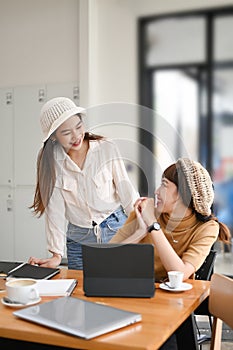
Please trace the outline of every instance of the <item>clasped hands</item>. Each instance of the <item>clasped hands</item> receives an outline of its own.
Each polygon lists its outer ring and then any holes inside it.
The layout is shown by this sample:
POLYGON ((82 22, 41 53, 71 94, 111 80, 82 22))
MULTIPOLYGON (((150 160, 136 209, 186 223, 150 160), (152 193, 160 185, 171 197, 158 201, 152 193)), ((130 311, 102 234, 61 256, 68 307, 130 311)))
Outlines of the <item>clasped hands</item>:
POLYGON ((153 222, 157 221, 155 214, 155 207, 154 198, 141 197, 136 200, 136 201, 134 205, 134 208, 137 219, 139 226, 139 228, 143 229, 146 231, 148 226, 152 224, 153 222))

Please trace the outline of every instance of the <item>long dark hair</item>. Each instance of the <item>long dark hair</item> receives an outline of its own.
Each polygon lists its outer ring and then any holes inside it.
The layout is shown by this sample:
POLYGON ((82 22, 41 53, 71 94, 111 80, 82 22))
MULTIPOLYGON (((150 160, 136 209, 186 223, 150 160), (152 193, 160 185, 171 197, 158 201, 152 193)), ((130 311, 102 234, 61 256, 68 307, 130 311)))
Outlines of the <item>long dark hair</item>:
MULTIPOLYGON (((39 152, 37 160, 37 179, 36 186, 33 203, 29 208, 33 210, 35 214, 39 217, 43 214, 48 204, 54 189, 56 178, 55 168, 54 151, 54 147, 55 143, 52 139, 52 135, 45 141, 43 146, 39 152)), ((93 141, 104 139, 104 137, 100 135, 93 134, 88 132, 85 132, 84 140, 93 141)))
POLYGON ((210 220, 213 220, 219 223, 219 234, 218 239, 223 242, 227 244, 231 244, 231 234, 229 228, 223 223, 218 221, 218 219, 212 212, 210 216, 205 216, 197 212, 194 207, 191 192, 189 187, 185 176, 181 168, 182 167, 177 166, 177 162, 171 165, 164 171, 162 177, 164 177, 175 184, 184 204, 188 207, 192 209, 196 216, 199 221, 206 222, 210 220))

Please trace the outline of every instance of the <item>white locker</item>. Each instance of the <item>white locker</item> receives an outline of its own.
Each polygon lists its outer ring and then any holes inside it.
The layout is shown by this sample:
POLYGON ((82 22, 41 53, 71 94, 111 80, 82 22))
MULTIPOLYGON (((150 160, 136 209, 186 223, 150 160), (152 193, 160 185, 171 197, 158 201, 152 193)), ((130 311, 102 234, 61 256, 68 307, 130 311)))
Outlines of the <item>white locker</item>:
POLYGON ((0 260, 12 259, 14 256, 14 230, 13 207, 14 200, 13 195, 13 181, 14 177, 13 170, 13 163, 14 159, 13 154, 13 103, 12 99, 13 95, 13 91, 10 87, 9 89, 0 89, 0 125, 1 123, 0 132, 0 159, 1 163, 0 178, 0 224, 1 222, 0 235, 1 239, 0 244, 0 260))
POLYGON ((14 160, 13 155, 13 141, 12 143, 14 129, 13 126, 13 88, 7 89, 0 89, 0 140, 1 144, 0 151, 1 169, 0 174, 0 186, 4 186, 11 187, 13 179, 13 164, 14 160))
POLYGON ((45 86, 22 86, 14 88, 14 130, 15 176, 15 182, 16 188, 23 186, 34 186, 36 179, 36 159, 38 151, 42 144, 42 133, 40 129, 39 116, 40 112, 45 100, 39 99, 39 91, 45 91, 45 86))
POLYGON ((14 259, 14 222, 13 201, 14 203, 12 192, 11 190, 2 186, 0 186, 0 224, 1 222, 0 235, 1 239, 0 244, 0 260, 9 260, 14 259))
POLYGON ((69 83, 55 84, 51 84, 47 85, 47 89, 46 94, 47 100, 48 100, 55 97, 67 97, 71 99, 78 105, 79 105, 79 89, 77 83, 73 82, 67 82, 69 83))
POLYGON ((15 238, 14 242, 15 250, 15 260, 22 260, 27 261, 30 256, 42 257, 46 258, 48 255, 46 243, 46 238, 44 230, 44 220, 43 215, 41 218, 35 217, 28 207, 32 203, 34 192, 34 187, 20 187, 15 190, 15 198, 14 202, 15 206, 15 238))
POLYGON ((33 216, 29 208, 32 203, 36 181, 36 161, 38 152, 41 145, 42 135, 39 122, 39 113, 45 100, 41 98, 41 91, 45 91, 46 87, 42 85, 40 86, 22 86, 14 88, 14 137, 13 141, 15 150, 14 151, 15 157, 14 164, 15 168, 14 207, 15 237, 14 245, 15 247, 15 260, 28 260, 29 256, 47 257, 46 240, 44 232, 44 217, 39 219, 33 216))

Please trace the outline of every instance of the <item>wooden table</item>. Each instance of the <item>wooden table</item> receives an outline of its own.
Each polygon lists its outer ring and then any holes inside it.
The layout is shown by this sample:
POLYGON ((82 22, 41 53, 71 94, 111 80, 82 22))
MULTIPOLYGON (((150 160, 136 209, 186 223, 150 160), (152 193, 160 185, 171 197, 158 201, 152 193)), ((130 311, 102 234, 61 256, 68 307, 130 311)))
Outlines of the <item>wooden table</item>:
MULTIPOLYGON (((83 284, 82 271, 69 270, 61 268, 61 272, 54 278, 76 278, 79 282, 72 295, 79 298, 103 303, 116 307, 142 314, 142 322, 124 328, 95 338, 90 340, 86 340, 73 336, 67 335, 57 331, 19 319, 11 313, 15 310, 0 304, 0 335, 2 342, 6 338, 14 340, 21 340, 34 343, 54 345, 56 346, 75 349, 124 350, 138 349, 142 350, 156 350, 188 319, 193 312, 209 294, 209 287, 210 283, 208 281, 192 280, 187 281, 193 285, 193 289, 183 292, 176 293, 164 291, 160 289, 157 283, 154 298, 121 298, 99 297, 85 297, 83 291, 83 284)), ((55 297, 42 297, 42 302, 53 299, 55 297)), ((2 291, 0 296, 5 295, 2 291)))

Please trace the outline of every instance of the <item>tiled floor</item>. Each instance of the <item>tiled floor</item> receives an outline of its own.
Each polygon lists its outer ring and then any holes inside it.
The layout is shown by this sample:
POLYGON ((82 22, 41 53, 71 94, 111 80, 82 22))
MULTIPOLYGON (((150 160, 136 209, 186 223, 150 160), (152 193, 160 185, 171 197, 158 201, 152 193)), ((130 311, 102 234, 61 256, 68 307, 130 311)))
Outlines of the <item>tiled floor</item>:
MULTIPOLYGON (((222 342, 221 346, 221 350, 232 350, 233 348, 233 343, 231 342, 222 342)), ((206 343, 207 344, 203 344, 202 346, 202 350, 208 350, 210 349, 210 345, 206 343)))
MULTIPOLYGON (((232 330, 225 324, 223 324, 222 339, 221 350, 226 350, 233 349, 233 330, 232 330)), ((210 327, 209 328, 208 318, 205 316, 198 316, 198 326, 200 331, 202 335, 211 336, 210 327)), ((210 342, 207 342, 206 340, 206 342, 201 345, 203 346, 199 346, 199 349, 202 350, 209 350, 210 348, 210 342)))

